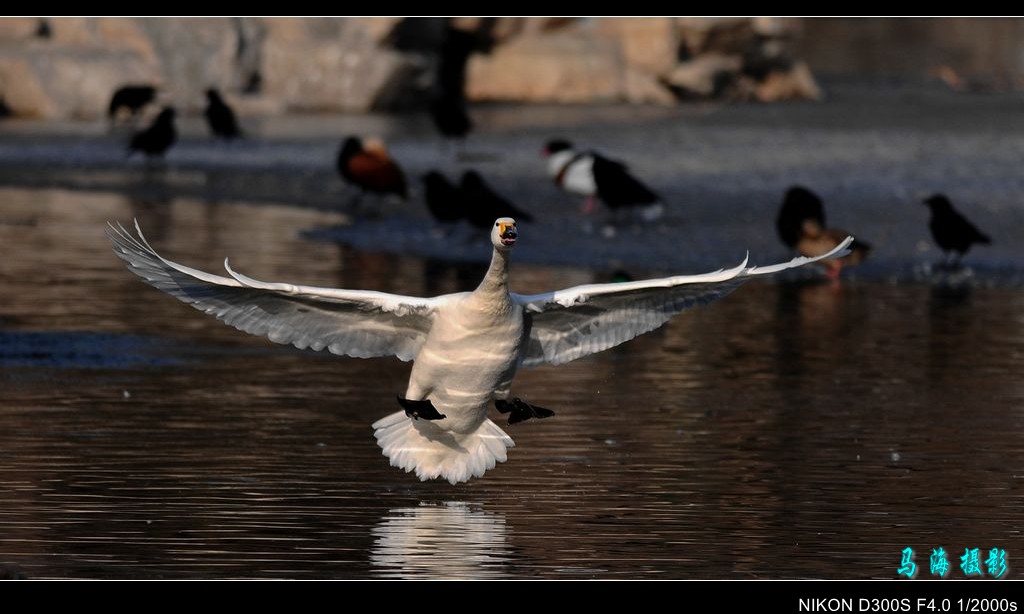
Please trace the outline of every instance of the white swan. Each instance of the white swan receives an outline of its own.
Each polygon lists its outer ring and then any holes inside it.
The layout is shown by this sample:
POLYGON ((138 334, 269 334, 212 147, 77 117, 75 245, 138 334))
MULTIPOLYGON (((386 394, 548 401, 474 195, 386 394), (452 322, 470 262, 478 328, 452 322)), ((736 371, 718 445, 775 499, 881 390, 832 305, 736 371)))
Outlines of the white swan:
POLYGON ((415 473, 422 480, 441 477, 454 484, 468 480, 505 461, 514 441, 487 417, 489 401, 494 400, 499 411, 510 414, 510 423, 554 413, 511 396, 511 383, 517 368, 547 364, 558 365, 604 350, 657 328, 685 309, 717 300, 750 278, 844 255, 851 237, 825 255, 763 267, 747 267, 746 259, 737 267, 704 274, 619 283, 585 285, 537 295, 519 295, 508 291, 508 258, 519 234, 515 220, 499 217, 490 233, 494 249, 489 269, 477 290, 428 298, 416 298, 369 291, 334 289, 257 281, 233 271, 225 259, 228 277, 213 275, 164 259, 146 242, 136 221, 137 239, 119 224, 108 231, 116 252, 134 272, 151 285, 243 331, 268 337, 275 342, 355 357, 393 356, 414 363, 405 397, 398 400, 403 409, 374 423, 375 437, 392 465, 415 473))

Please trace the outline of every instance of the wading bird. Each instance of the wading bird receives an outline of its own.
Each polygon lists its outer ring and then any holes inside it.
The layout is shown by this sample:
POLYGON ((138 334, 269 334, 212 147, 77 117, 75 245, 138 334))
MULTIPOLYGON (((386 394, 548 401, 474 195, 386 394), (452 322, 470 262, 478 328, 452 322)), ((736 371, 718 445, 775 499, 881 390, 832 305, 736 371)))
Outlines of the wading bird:
POLYGON ((346 182, 357 187, 360 191, 354 200, 356 204, 367 191, 384 196, 391 194, 405 201, 408 197, 408 190, 404 173, 398 164, 391 158, 382 142, 376 139, 363 139, 350 135, 343 143, 339 151, 336 164, 338 172, 346 182))
MULTIPOLYGON (((825 215, 822 201, 816 194, 801 186, 793 186, 787 190, 776 221, 777 230, 782 241, 801 255, 811 257, 822 255, 832 250, 849 235, 845 230, 825 227, 825 215)), ((863 241, 856 240, 849 245, 850 252, 846 257, 827 260, 820 263, 829 279, 837 280, 843 267, 859 264, 866 259, 871 250, 871 246, 863 241)))
POLYGON ((422 299, 373 291, 337 289, 262 282, 236 272, 224 261, 229 278, 208 273, 164 259, 146 242, 136 221, 136 237, 118 224, 108 231, 117 255, 127 262, 130 270, 151 285, 243 331, 267 337, 275 342, 360 358, 391 356, 414 362, 405 394, 397 399, 402 409, 373 423, 375 438, 392 465, 416 474, 421 480, 443 478, 454 484, 479 476, 507 458, 507 449, 514 446, 513 440, 487 416, 490 401, 514 423, 533 418, 548 418, 553 412, 512 395, 512 382, 518 368, 545 364, 558 365, 610 348, 659 327, 685 309, 719 299, 749 279, 842 255, 851 238, 821 258, 801 258, 768 267, 748 267, 746 259, 736 267, 704 274, 617 283, 584 285, 542 294, 520 295, 509 290, 509 258, 520 234, 513 218, 498 218, 490 230, 492 254, 489 268, 476 290, 422 299))
POLYGON ((663 214, 664 204, 659 196, 630 174, 628 167, 623 163, 606 158, 592 151, 576 152, 571 142, 561 139, 548 141, 541 153, 548 159, 548 173, 559 187, 568 192, 586 197, 584 212, 589 214, 595 209, 594 198, 599 198, 613 212, 638 210, 643 221, 653 221, 663 214))

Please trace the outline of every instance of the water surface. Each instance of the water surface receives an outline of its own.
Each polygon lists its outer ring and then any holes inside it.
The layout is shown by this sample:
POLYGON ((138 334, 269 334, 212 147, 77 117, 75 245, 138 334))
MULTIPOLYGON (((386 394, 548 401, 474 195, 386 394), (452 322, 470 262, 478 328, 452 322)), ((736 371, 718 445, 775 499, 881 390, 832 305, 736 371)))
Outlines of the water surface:
MULTIPOLYGON (((216 272, 227 254, 237 269, 256 278, 424 295, 462 289, 480 276, 479 267, 355 249, 304 239, 301 231, 341 224, 339 215, 278 205, 168 197, 157 201, 111 194, 3 188, 0 195, 0 562, 34 578, 453 578, 893 578, 903 547, 914 547, 923 566, 932 547, 944 546, 952 560, 966 548, 1004 548, 1012 559, 1024 553, 1020 514, 1024 504, 1024 383, 1024 291, 1013 285, 962 287, 856 279, 837 286, 809 281, 749 284, 717 304, 678 317, 664 328, 613 350, 563 366, 523 371, 516 381, 516 393, 557 411, 556 418, 507 427, 517 444, 506 463, 465 485, 420 481, 387 465, 368 425, 397 408, 393 396, 404 389, 409 365, 388 359, 360 360, 294 350, 244 335, 139 282, 110 251, 103 234, 104 221, 139 218, 152 244, 178 261, 216 272)), ((605 279, 607 271, 513 264, 513 285, 526 293, 605 279)))

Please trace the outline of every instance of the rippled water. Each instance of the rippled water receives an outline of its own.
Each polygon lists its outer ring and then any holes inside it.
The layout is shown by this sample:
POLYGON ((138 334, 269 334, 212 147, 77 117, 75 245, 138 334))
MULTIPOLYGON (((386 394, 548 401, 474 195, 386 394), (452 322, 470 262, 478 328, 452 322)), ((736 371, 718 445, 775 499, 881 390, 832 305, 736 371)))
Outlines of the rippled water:
MULTIPOLYGON (((963 288, 855 280, 842 285, 750 283, 716 305, 681 316, 662 329, 618 348, 562 367, 522 371, 516 391, 558 412, 556 418, 507 427, 517 443, 506 463, 467 484, 424 483, 387 466, 368 425, 393 410, 409 366, 394 360, 354 360, 293 350, 241 334, 139 282, 111 252, 102 233, 105 220, 139 218, 152 243, 173 258, 214 271, 229 254, 236 269, 259 278, 426 295, 455 290, 479 277, 478 267, 364 252, 301 238, 300 231, 340 223, 336 216, 281 206, 172 199, 157 202, 107 195, 0 188, 0 562, 30 577, 142 578, 221 577, 318 578, 410 577, 417 578, 892 578, 907 545, 923 566, 933 546, 959 556, 965 547, 1004 548, 1011 560, 1024 554, 1020 529, 1024 504, 1024 292, 1019 287, 963 288)), ((512 268, 516 290, 537 291, 601 279, 605 272, 521 265, 512 268)))

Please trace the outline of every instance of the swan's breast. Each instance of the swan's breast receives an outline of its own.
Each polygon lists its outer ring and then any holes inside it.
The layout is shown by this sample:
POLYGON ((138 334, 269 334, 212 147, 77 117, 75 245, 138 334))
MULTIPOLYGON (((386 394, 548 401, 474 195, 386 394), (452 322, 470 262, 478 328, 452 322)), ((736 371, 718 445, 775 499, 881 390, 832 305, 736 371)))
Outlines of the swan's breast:
POLYGON ((437 365, 472 367, 486 371, 505 368, 515 363, 522 340, 523 326, 522 308, 516 304, 496 305, 482 304, 470 297, 440 310, 416 362, 426 360, 437 365))

